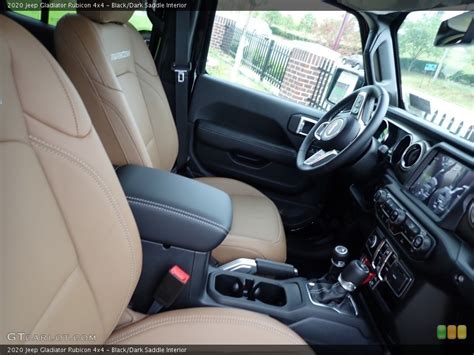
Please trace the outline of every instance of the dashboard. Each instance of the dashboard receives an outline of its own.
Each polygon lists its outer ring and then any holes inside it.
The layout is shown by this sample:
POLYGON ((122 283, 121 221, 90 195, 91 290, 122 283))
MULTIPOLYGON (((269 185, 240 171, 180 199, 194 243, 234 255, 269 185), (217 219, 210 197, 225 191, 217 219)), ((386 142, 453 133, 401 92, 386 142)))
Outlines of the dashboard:
POLYGON ((380 144, 387 146, 387 159, 389 163, 387 174, 392 176, 406 196, 417 205, 418 209, 426 215, 434 223, 447 230, 474 246, 472 235, 474 234, 474 209, 473 205, 474 183, 474 161, 473 157, 445 143, 431 144, 429 137, 418 136, 414 131, 391 121, 386 120, 376 135, 380 144))
MULTIPOLYGON (((428 136, 388 118, 375 135, 385 166, 382 177, 378 183, 373 196, 376 226, 365 242, 363 257, 374 275, 369 284, 371 295, 379 312, 384 314, 380 321, 391 338, 398 338, 394 343, 402 341, 423 343, 436 341, 432 331, 439 324, 445 324, 449 306, 456 310, 461 303, 474 309, 474 162, 472 156, 446 143, 436 143, 428 136), (418 319, 413 318, 413 312, 421 312, 425 306, 427 311, 422 330, 418 319), (429 307, 435 300, 445 307, 429 307)), ((472 313, 464 310, 465 314, 472 317, 472 313)))

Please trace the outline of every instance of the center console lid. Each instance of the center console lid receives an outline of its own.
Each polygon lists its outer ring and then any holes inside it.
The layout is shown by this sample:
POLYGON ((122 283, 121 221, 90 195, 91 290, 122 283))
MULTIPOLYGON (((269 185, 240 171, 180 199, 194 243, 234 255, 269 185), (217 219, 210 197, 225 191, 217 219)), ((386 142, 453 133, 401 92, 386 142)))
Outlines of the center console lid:
POLYGON ((224 192, 209 186, 185 177, 155 169, 138 166, 128 165, 117 169, 117 174, 133 213, 142 239, 158 243, 200 252, 209 252, 219 245, 227 235, 232 223, 232 205, 230 197, 224 192))

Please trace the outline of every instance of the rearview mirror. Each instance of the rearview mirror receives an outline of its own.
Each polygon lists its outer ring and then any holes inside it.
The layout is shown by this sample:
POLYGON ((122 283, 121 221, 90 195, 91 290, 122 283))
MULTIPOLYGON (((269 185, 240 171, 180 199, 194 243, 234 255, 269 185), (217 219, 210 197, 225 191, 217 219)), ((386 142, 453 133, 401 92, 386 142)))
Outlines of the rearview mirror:
POLYGON ((363 86, 364 80, 363 76, 356 71, 353 71, 346 68, 338 68, 335 72, 326 92, 326 100, 330 103, 334 105, 357 89, 363 86))
POLYGON ((438 30, 434 43, 435 47, 441 47, 454 45, 461 44, 471 44, 473 40, 474 34, 474 11, 470 11, 453 17, 442 22, 438 30))

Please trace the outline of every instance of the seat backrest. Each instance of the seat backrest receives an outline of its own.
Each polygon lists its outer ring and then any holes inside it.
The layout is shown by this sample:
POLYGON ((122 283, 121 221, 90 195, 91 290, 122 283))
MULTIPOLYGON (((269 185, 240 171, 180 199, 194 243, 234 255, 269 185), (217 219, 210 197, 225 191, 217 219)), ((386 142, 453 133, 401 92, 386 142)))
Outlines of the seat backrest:
POLYGON ((77 91, 59 65, 46 49, 23 28, 0 14, 0 331, 1 343, 102 343, 109 336, 127 305, 134 290, 141 270, 141 245, 136 225, 114 171, 77 91))
POLYGON ((115 165, 136 164, 170 171, 176 160, 178 149, 178 139, 175 125, 166 95, 159 77, 152 57, 142 37, 132 26, 127 23, 132 13, 127 11, 108 11, 106 16, 95 11, 83 11, 76 15, 69 15, 62 18, 57 25, 55 36, 57 58, 81 95, 93 122, 110 158, 115 165))

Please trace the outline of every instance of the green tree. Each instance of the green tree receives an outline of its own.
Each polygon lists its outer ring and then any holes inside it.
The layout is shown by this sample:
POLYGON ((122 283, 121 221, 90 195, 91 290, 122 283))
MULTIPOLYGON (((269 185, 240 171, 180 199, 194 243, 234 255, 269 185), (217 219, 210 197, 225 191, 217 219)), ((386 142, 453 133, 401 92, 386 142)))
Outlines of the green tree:
POLYGON ((311 13, 306 13, 300 21, 297 28, 300 31, 307 33, 311 33, 315 24, 315 18, 313 14, 311 13))
POLYGON ((423 55, 427 55, 430 60, 436 60, 442 52, 437 48, 433 46, 434 39, 441 21, 442 13, 437 11, 436 13, 424 14, 423 16, 413 19, 407 18, 400 29, 398 37, 399 39, 399 48, 401 56, 405 56, 410 59, 410 63, 408 67, 408 71, 411 71, 414 63, 423 55))
POLYGON ((337 35, 337 33, 342 23, 342 19, 328 18, 320 21, 314 26, 313 25, 312 37, 316 42, 327 47, 331 47, 337 35))
POLYGON ((262 16, 265 21, 271 25, 279 26, 283 26, 285 23, 285 17, 281 12, 277 11, 265 11, 262 16))

